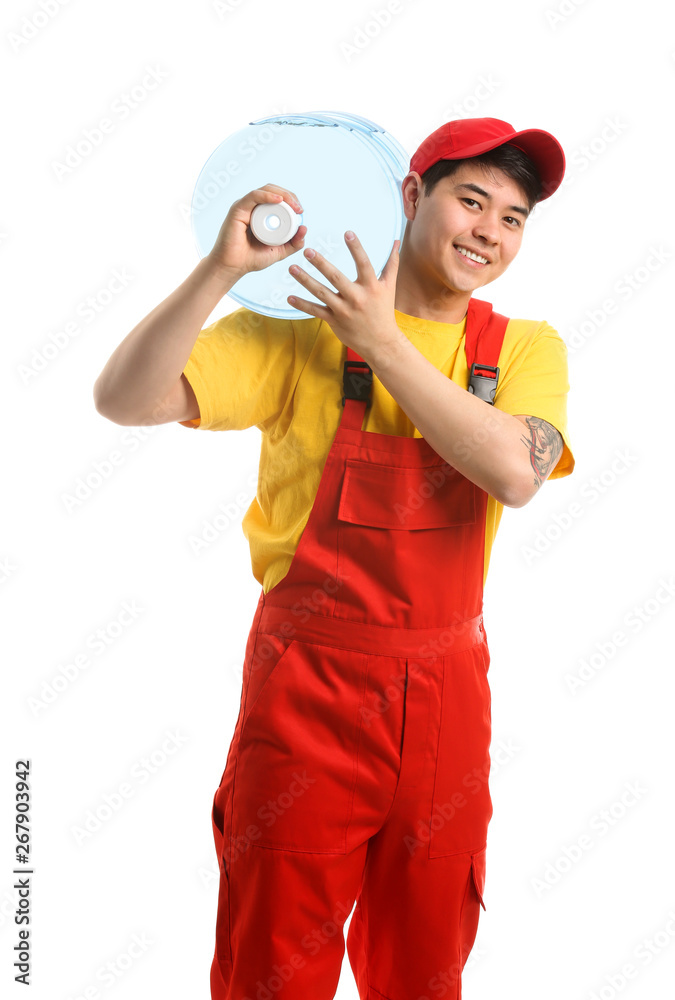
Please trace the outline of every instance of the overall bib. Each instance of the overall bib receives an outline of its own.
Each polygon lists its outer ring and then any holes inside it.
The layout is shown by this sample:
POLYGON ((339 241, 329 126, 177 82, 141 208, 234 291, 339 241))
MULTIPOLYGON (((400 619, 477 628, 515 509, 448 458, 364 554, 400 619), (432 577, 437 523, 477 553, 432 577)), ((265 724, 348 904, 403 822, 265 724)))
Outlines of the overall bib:
MULTIPOLYGON (((482 619, 486 493, 444 461, 425 439, 361 431, 372 372, 350 347, 347 352, 342 417, 325 463, 316 497, 287 575, 266 594, 262 590, 246 646, 239 714, 211 816, 220 873, 211 992, 213 1000, 332 1000, 337 988, 345 947, 343 925, 354 907, 346 947, 361 1000, 460 1000, 462 971, 476 935, 484 885, 487 829, 493 811, 489 789, 491 727, 488 647, 482 619), (357 391, 347 396, 348 377, 355 364, 368 373, 357 391)), ((482 300, 469 300, 465 346, 470 372, 476 352, 488 366, 496 366, 507 321, 482 300)))

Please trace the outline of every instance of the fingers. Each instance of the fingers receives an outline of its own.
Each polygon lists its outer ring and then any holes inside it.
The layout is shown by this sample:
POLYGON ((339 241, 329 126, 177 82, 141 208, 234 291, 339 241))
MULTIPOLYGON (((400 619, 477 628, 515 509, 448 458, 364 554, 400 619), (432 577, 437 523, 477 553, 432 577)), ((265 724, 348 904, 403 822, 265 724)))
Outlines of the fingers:
POLYGON ((303 208, 295 193, 277 185, 269 184, 249 192, 237 201, 232 206, 249 215, 258 204, 271 204, 278 203, 283 200, 298 214, 302 214, 303 208))
POLYGON ((326 318, 330 315, 326 307, 292 295, 287 296, 288 303, 295 308, 304 312, 312 316, 326 318))
POLYGON ((298 249, 301 242, 302 243, 307 232, 307 226, 301 225, 297 231, 289 242, 290 243, 295 245, 298 249))
POLYGON ((369 259, 364 249, 357 236, 352 233, 350 238, 346 235, 352 231, 347 231, 345 236, 345 241, 355 261, 357 269, 357 280, 362 281, 367 279, 371 280, 376 277, 375 272, 369 259))
POLYGON ((322 301, 326 301, 330 295, 336 294, 328 288, 312 277, 296 264, 289 267, 289 273, 308 291, 313 294, 322 301))
POLYGON ((381 273, 379 280, 386 282, 395 277, 398 271, 399 263, 399 254, 401 242, 400 240, 395 240, 388 259, 381 273))
MULTIPOLYGON (((338 290, 344 290, 348 282, 346 276, 320 254, 308 247, 303 254, 307 259, 338 290)), ((321 299, 325 299, 328 292, 333 290, 327 288, 296 265, 288 269, 292 275, 301 282, 314 294, 321 299)))
POLYGON ((283 197, 282 191, 274 191, 263 188, 259 188, 251 191, 240 198, 236 204, 243 209, 252 211, 257 204, 270 203, 278 203, 283 197))
MULTIPOLYGON (((266 184, 253 194, 265 192, 273 195, 277 194, 282 196, 282 199, 288 203, 299 215, 303 210, 300 201, 295 193, 289 190, 274 184, 266 184)), ((277 200, 272 197, 272 201, 277 200)))
POLYGON ((307 227, 302 224, 294 235, 283 247, 286 251, 286 256, 291 255, 301 249, 304 243, 304 238, 307 232, 307 227))
MULTIPOLYGON (((350 283, 343 273, 312 248, 305 248, 304 255, 337 290, 343 292, 350 283)), ((357 269, 357 281, 365 282, 377 280, 374 269, 363 247, 354 233, 349 240, 345 233, 345 239, 355 261, 357 269)), ((296 265, 288 269, 292 275, 319 298, 325 299, 327 292, 332 291, 321 284, 296 265)), ((381 274, 380 280, 387 282, 398 271, 400 240, 396 240, 381 274)), ((308 227, 301 226, 296 236, 302 233, 303 240, 308 227)))

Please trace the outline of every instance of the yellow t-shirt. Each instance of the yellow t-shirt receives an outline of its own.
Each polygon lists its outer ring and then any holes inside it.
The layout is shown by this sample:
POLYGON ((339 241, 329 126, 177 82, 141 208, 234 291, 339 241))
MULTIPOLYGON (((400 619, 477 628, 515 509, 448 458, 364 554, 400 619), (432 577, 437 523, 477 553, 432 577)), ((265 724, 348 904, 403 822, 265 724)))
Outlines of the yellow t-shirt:
MULTIPOLYGON (((346 348, 326 323, 317 318, 286 320, 264 316, 241 307, 201 331, 183 371, 195 394, 201 415, 197 420, 180 422, 183 426, 208 430, 242 430, 256 425, 262 433, 257 493, 243 519, 242 528, 250 547, 253 574, 267 592, 286 575, 315 498, 323 468, 342 413, 343 371, 346 348)), ((568 390, 567 347, 557 332, 545 322, 509 319, 499 360, 500 373, 494 406, 511 414, 527 414, 547 420, 562 433, 564 450, 550 478, 558 478, 570 474, 575 466, 567 431, 566 399, 568 390)), ((433 365, 465 389, 469 382, 463 341, 467 317, 457 324, 425 320, 395 310, 396 324, 433 365)), ((373 373, 371 402, 362 429, 386 434, 422 437, 405 413, 373 373)), ((488 495, 485 541, 484 582, 503 506, 488 495)))

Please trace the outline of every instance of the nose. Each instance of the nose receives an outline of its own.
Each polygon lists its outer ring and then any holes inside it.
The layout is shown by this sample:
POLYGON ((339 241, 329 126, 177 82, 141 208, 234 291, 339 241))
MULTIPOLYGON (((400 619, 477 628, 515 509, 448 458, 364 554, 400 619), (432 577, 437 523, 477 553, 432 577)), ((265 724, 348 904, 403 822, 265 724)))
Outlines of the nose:
POLYGON ((496 245, 499 241, 499 221, 496 213, 486 212, 477 220, 472 232, 476 238, 484 240, 487 244, 496 245))

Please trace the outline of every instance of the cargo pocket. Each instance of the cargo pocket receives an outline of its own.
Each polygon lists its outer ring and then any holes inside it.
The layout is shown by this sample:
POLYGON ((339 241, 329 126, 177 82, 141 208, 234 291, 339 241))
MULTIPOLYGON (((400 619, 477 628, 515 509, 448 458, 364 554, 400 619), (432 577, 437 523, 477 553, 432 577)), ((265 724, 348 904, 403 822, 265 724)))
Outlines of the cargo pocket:
MULTIPOLYGON (((415 595, 410 583, 417 581, 421 567, 436 567, 441 553, 452 553, 454 573, 463 574, 470 555, 469 543, 476 530, 477 486, 449 465, 436 463, 422 466, 396 467, 347 458, 337 512, 337 578, 347 580, 347 587, 337 592, 335 615, 371 620, 372 567, 377 567, 377 578, 387 582, 387 606, 378 623, 399 625, 406 620, 415 595)), ((420 619, 416 626, 438 625, 440 596, 437 601, 431 600, 418 609, 420 619)))
POLYGON ((471 855, 471 863, 460 918, 460 941, 461 967, 463 968, 473 947, 477 933, 481 907, 486 908, 483 899, 485 876, 485 866, 486 848, 471 855))
POLYGON ((219 885, 216 918, 216 936, 215 951, 216 959, 221 962, 231 961, 230 936, 229 901, 229 874, 225 858, 226 845, 230 842, 226 830, 229 811, 229 792, 231 784, 226 768, 223 777, 214 797, 212 812, 212 824, 219 871, 219 885))
POLYGON ((475 485, 449 465, 435 463, 425 467, 395 467, 347 458, 339 505, 338 516, 340 520, 366 526, 405 530, 452 527, 476 522, 475 485))
POLYGON ((216 921, 216 955, 219 962, 231 962, 230 924, 229 913, 229 877, 227 867, 222 856, 220 862, 220 877, 216 921))
POLYGON ((250 716, 255 710, 256 704, 293 643, 293 639, 270 633, 258 633, 251 656, 245 662, 243 674, 242 706, 240 728, 240 738, 245 729, 250 716))
POLYGON ((485 885, 486 859, 486 847, 472 856, 472 863, 471 868, 473 883, 476 892, 481 906, 485 911, 486 908, 483 897, 485 885))

